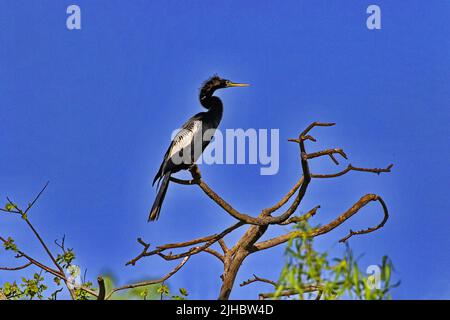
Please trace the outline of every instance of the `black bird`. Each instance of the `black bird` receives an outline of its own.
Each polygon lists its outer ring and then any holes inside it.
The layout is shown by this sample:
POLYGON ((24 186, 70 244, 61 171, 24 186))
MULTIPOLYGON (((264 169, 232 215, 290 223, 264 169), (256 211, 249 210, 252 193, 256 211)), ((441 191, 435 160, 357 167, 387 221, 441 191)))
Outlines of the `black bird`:
POLYGON ((249 85, 242 83, 235 83, 217 76, 213 76, 204 83, 200 91, 199 99, 201 104, 207 111, 196 114, 185 123, 172 141, 165 155, 162 163, 153 181, 153 186, 156 181, 161 182, 157 195, 149 215, 148 221, 153 221, 158 219, 163 201, 168 187, 171 175, 179 171, 188 169, 193 165, 210 142, 210 139, 203 139, 206 131, 209 130, 207 135, 211 138, 215 130, 218 126, 222 118, 223 110, 223 103, 218 97, 213 95, 216 90, 224 88, 235 87, 243 87, 249 85))

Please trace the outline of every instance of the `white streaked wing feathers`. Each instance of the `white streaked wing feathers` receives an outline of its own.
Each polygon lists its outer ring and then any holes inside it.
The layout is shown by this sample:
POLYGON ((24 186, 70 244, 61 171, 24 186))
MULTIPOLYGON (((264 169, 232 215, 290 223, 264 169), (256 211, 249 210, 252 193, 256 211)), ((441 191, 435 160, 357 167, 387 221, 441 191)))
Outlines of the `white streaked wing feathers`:
POLYGON ((189 146, 194 139, 196 134, 201 133, 202 123, 201 121, 193 121, 179 131, 174 138, 172 146, 170 150, 168 158, 171 158, 175 154, 179 153, 183 149, 189 146))

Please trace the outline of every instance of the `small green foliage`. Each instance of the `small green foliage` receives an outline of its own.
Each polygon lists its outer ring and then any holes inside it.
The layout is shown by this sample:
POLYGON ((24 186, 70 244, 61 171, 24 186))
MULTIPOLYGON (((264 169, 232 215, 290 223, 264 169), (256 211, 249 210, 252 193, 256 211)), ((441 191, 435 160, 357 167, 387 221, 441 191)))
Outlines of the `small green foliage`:
POLYGON ((71 265, 73 261, 76 257, 74 252, 73 249, 69 249, 60 254, 58 254, 56 260, 63 268, 67 268, 71 265))
MULTIPOLYGON (((128 290, 119 291, 113 294, 110 299, 117 300, 149 300, 160 299, 160 295, 157 291, 159 285, 154 284, 150 285, 141 287, 132 288, 128 290)), ((112 274, 107 275, 103 275, 104 282, 105 284, 106 292, 110 292, 114 287, 117 287, 117 278, 112 274)), ((144 279, 139 280, 144 282, 144 279)))
POLYGON ((35 297, 39 299, 43 299, 43 293, 47 288, 47 286, 43 283, 44 279, 40 274, 36 273, 35 273, 32 279, 27 279, 23 277, 22 278, 22 282, 21 287, 23 288, 23 292, 22 293, 25 297, 29 297, 31 299, 35 298, 35 297))
POLYGON ((149 290, 146 289, 142 290, 139 294, 139 295, 143 300, 147 300, 148 295, 148 291, 149 290))
POLYGON ((17 245, 15 244, 14 239, 13 239, 10 237, 8 237, 6 241, 6 242, 3 243, 5 250, 10 250, 16 252, 18 251, 17 245))
MULTIPOLYGON (((34 273, 31 278, 27 278, 23 277, 19 283, 15 282, 11 283, 7 282, 0 284, 0 292, 9 300, 32 299, 43 299, 56 300, 60 292, 67 291, 64 281, 59 277, 49 277, 47 284, 44 283, 45 279, 39 273, 34 273), (45 294, 49 285, 53 291, 45 294)), ((120 300, 141 299, 145 300, 154 299, 161 299, 165 296, 170 296, 170 291, 168 286, 163 283, 159 285, 155 284, 142 287, 139 287, 128 290, 115 293, 111 298, 120 300)), ((63 240, 62 244, 57 244, 63 251, 56 256, 56 261, 65 271, 66 275, 70 275, 69 279, 75 279, 80 276, 80 268, 72 263, 76 260, 76 255, 73 249, 65 249, 63 240)), ((95 298, 85 290, 85 288, 98 292, 98 288, 94 288, 92 282, 87 282, 74 286, 71 282, 68 287, 72 288, 75 300, 87 300, 95 298)), ((20 253, 19 249, 12 238, 9 236, 3 244, 5 249, 20 253)), ((109 275, 104 277, 105 287, 107 293, 111 291, 115 286, 115 280, 113 276, 109 275)), ((177 300, 185 300, 188 295, 187 289, 181 288, 178 295, 170 297, 177 300)))
MULTIPOLYGON (((86 291, 80 288, 75 288, 74 290, 75 296, 75 300, 88 300, 93 297, 86 291)), ((83 284, 82 287, 91 289, 93 285, 92 282, 87 282, 83 284)))
POLYGON ((34 273, 32 278, 28 278, 22 277, 21 279, 22 283, 19 285, 15 282, 11 283, 5 282, 0 290, 3 292, 7 299, 11 300, 26 299, 33 299, 35 298, 40 299, 44 299, 44 293, 47 289, 47 287, 44 283, 44 278, 38 273, 34 273))
MULTIPOLYGON (((34 273, 31 278, 26 277, 22 277, 19 286, 16 282, 12 283, 5 282, 2 288, 0 283, 0 290, 3 292, 7 299, 45 299, 56 300, 58 293, 62 292, 65 288, 63 281, 60 277, 53 277, 46 280, 50 280, 45 284, 44 283, 46 279, 38 273, 34 273), (56 288, 55 291, 44 296, 44 293, 49 286, 56 288)), ((76 278, 80 272, 80 268, 72 264, 75 258, 75 254, 72 248, 67 250, 63 248, 63 254, 58 254, 56 260, 66 271, 71 277, 76 278)), ((14 240, 9 236, 3 244, 5 249, 20 253, 14 240)), ((74 289, 75 291, 76 298, 81 300, 86 299, 91 296, 83 290, 74 289)), ((86 286, 92 286, 92 283, 88 283, 86 286)))
POLYGON ((5 210, 10 211, 16 210, 15 209, 15 208, 13 204, 9 202, 5 205, 5 210))
POLYGON ((180 288, 179 291, 182 296, 188 296, 188 293, 186 289, 184 288, 180 288))
POLYGON ((294 289, 299 294, 295 295, 300 299, 311 299, 320 295, 320 299, 337 299, 341 298, 352 299, 378 300, 383 299, 390 299, 390 290, 400 284, 391 284, 392 263, 385 255, 380 266, 373 266, 374 274, 366 276, 365 272, 361 271, 358 262, 348 244, 342 258, 329 259, 328 253, 317 252, 313 247, 313 238, 307 236, 311 228, 305 221, 295 226, 303 237, 295 238, 290 241, 286 250, 287 262, 281 274, 277 289, 275 294, 280 296, 284 289, 294 289))
POLYGON ((186 297, 189 295, 186 289, 184 288, 180 288, 179 291, 180 295, 175 295, 171 297, 175 300, 186 300, 186 297))
POLYGON ((161 296, 168 296, 170 294, 170 290, 169 290, 168 286, 163 283, 157 288, 157 294, 158 292, 161 296))
POLYGON ((61 284, 61 279, 58 277, 54 277, 53 281, 54 281, 57 286, 60 286, 61 284))
POLYGON ((20 288, 17 284, 16 282, 11 283, 7 282, 5 282, 2 288, 0 288, 4 295, 9 299, 15 299, 19 298, 22 294, 22 292, 20 288))

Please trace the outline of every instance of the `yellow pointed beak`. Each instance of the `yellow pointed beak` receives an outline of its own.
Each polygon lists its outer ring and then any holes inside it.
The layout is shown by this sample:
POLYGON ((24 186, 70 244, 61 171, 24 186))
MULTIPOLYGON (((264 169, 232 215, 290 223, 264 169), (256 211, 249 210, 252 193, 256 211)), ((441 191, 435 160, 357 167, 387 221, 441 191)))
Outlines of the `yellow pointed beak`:
POLYGON ((246 87, 250 86, 250 84, 242 83, 238 83, 228 82, 227 85, 227 87, 246 87))

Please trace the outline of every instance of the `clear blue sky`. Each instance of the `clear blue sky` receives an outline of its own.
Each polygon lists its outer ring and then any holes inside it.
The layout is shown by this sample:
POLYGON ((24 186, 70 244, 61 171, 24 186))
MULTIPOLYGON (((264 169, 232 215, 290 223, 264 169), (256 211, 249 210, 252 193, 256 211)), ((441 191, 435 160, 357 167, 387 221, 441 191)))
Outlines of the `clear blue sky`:
MULTIPOLYGON (((363 267, 380 262, 385 253, 392 258, 402 285, 394 291, 394 298, 450 298, 450 254, 448 185, 450 76, 449 1, 282 1, 120 1, 108 0, 44 1, 0 0, 0 7, 0 198, 9 195, 24 206, 48 179, 52 183, 29 217, 50 243, 65 233, 67 244, 78 252, 77 263, 87 270, 91 279, 110 269, 123 281, 163 275, 175 265, 156 257, 146 259, 133 268, 123 265, 141 249, 135 241, 138 235, 155 245, 184 240, 217 232, 233 223, 233 219, 208 200, 198 188, 171 185, 158 223, 146 224, 147 214, 155 195, 150 183, 166 149, 171 132, 201 108, 197 100, 198 88, 203 81, 215 72, 231 80, 251 82, 253 87, 220 92, 226 108, 221 128, 280 128, 280 172, 273 176, 260 176, 258 165, 219 165, 202 167, 203 177, 213 188, 240 210, 255 214, 281 197, 300 176, 297 147, 286 142, 312 121, 334 121, 338 126, 313 132, 320 141, 309 150, 338 146, 345 148, 353 165, 382 167, 394 162, 394 172, 384 175, 352 173, 337 180, 313 181, 301 211, 321 203, 322 208, 311 223, 326 223, 366 193, 377 193, 384 198, 390 209, 391 217, 385 228, 373 234, 352 238, 350 242, 356 253, 366 253, 361 262, 363 267), (66 6, 77 3, 82 9, 82 31, 66 30, 66 6), (377 3, 382 9, 382 30, 370 32, 366 27, 366 7, 377 3)), ((187 287, 191 298, 216 298, 220 283, 221 265, 210 255, 197 255, 170 282, 171 287, 187 287)), ((284 262, 282 247, 249 257, 239 273, 237 284, 255 274, 276 280, 284 262)), ((372 205, 339 229, 316 240, 318 247, 338 255, 343 249, 337 242, 350 228, 359 229, 375 224, 380 220, 379 207, 372 205)), ((0 220, 0 234, 14 236, 21 247, 32 253, 42 252, 19 218, 2 216, 0 220)), ((257 293, 271 288, 256 285, 243 288, 236 287, 231 298, 255 298, 257 293)), ((316 161, 311 164, 313 172, 333 172, 339 169, 328 161, 316 161)), ((15 263, 1 252, 0 263, 15 263)), ((0 282, 12 277, 2 272, 0 282)), ((226 239, 229 244, 236 240, 235 236, 226 239)))

